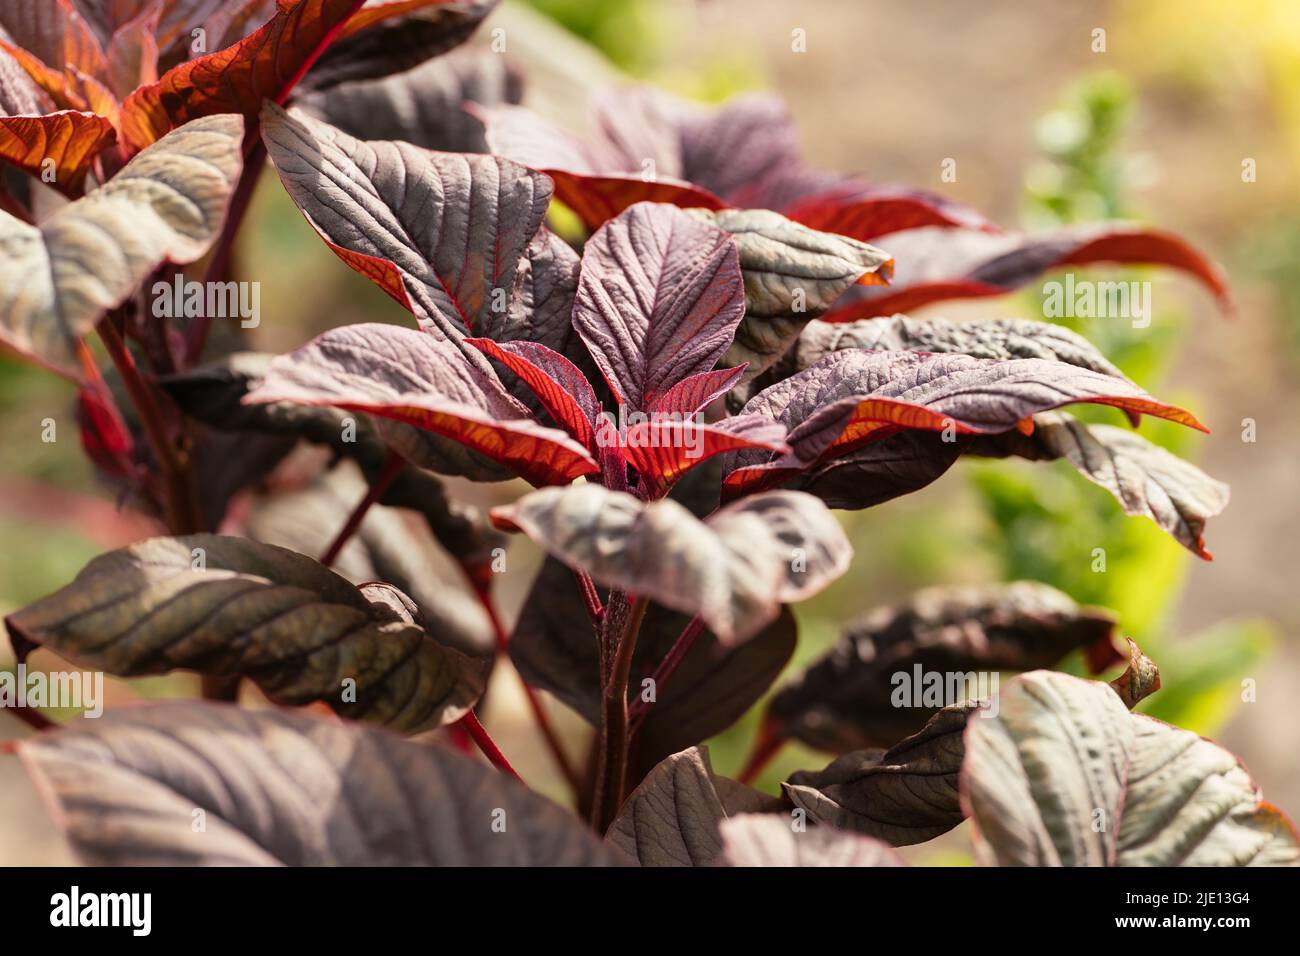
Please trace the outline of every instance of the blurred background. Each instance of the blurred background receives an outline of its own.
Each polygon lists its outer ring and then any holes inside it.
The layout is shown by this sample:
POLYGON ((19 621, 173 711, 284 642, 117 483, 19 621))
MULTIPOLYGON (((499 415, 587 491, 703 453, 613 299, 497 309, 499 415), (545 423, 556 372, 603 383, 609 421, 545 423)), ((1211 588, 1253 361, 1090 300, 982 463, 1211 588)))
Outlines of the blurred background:
MULTIPOLYGON (((1062 463, 963 462, 927 490, 868 511, 841 514, 858 551, 851 573, 796 611, 802 630, 794 667, 818 655, 851 617, 928 585, 1033 579, 1056 585, 1082 603, 1108 606, 1162 670, 1163 687, 1142 709, 1219 741, 1242 757, 1269 799, 1295 817, 1300 811, 1300 420, 1300 6, 1292 0, 971 3, 953 0, 535 0, 504 5, 480 32, 504 25, 509 55, 528 77, 527 104, 560 119, 577 120, 588 90, 632 76, 689 97, 715 101, 745 89, 768 89, 786 98, 811 163, 932 190, 978 208, 1010 229, 1114 217, 1140 219, 1178 233, 1226 267, 1240 312, 1225 320, 1206 293, 1186 279, 1152 271, 1154 320, 1145 330, 1112 320, 1080 321, 1074 326, 1149 391, 1194 411, 1214 431, 1210 437, 1147 420, 1143 432, 1232 486, 1232 503, 1205 533, 1214 562, 1199 562, 1148 521, 1124 516, 1113 499, 1062 463), (940 163, 957 159, 957 182, 941 182, 940 163), (1109 555, 1104 574, 1090 567, 1096 546, 1109 555), (1242 441, 1243 418, 1256 422, 1257 441, 1242 441), (805 30, 806 52, 792 51, 793 30, 805 30), (1244 679, 1255 681, 1255 701, 1242 702, 1244 679), (1255 162, 1255 182, 1242 181, 1245 159, 1255 162), (1097 29, 1105 30, 1105 52, 1094 52, 1097 29)), ((118 515, 76 442, 69 385, 0 356, 0 614, 61 588, 94 554, 152 532, 147 523, 118 515), (48 445, 35 438, 44 417, 68 423, 67 437, 48 445)), ((262 322, 255 347, 282 352, 335 325, 402 317, 396 306, 340 264, 312 234, 272 176, 264 179, 237 255, 262 283, 262 322)), ((58 863, 70 859, 12 760, 0 762, 0 863, 58 863)), ((484 721, 525 776, 558 797, 562 791, 509 675, 499 669, 484 721)), ((1042 318, 1032 293, 918 310, 917 315, 1042 318)), ((529 543, 514 542, 501 600, 508 616, 516 612, 540 559, 529 543)), ((734 774, 754 734, 758 711, 712 743, 715 770, 734 774)), ((108 684, 113 700, 194 694, 196 681, 177 677, 108 684)), ((929 864, 969 862, 965 827, 907 854, 929 864)), ((758 781, 769 792, 792 770, 824 766, 826 756, 790 746, 758 781)), ((456 492, 484 505, 511 499, 523 486, 457 486, 456 492)), ((0 712, 0 737, 22 735, 26 727, 0 712)), ((564 713, 578 755, 585 724, 564 713)), ((0 641, 0 668, 13 665, 9 648, 0 641)))

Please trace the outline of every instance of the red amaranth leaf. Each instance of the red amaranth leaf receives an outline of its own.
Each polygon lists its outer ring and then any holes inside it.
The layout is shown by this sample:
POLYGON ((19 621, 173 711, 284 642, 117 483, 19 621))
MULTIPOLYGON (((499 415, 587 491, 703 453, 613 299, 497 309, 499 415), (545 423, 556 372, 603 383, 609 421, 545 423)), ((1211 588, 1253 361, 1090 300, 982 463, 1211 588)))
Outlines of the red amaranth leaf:
POLYGON ((1032 430, 1032 415, 1077 402, 1111 405, 1127 412, 1149 414, 1206 430, 1188 411, 1159 402, 1131 382, 1065 363, 1037 359, 993 360, 962 355, 850 349, 832 353, 803 372, 763 390, 746 404, 744 413, 762 414, 787 425, 792 453, 780 459, 742 453, 733 460, 725 485, 730 495, 776 484, 814 464, 827 461, 905 427, 960 434, 997 434, 1019 428, 1032 430))
POLYGON ((596 447, 594 427, 601 414, 600 403, 590 384, 580 370, 565 357, 541 344, 529 342, 508 342, 499 344, 489 339, 468 339, 466 343, 481 350, 488 356, 501 362, 528 385, 554 420, 585 448, 594 452, 596 447))
POLYGON ((1200 280, 1215 296, 1226 313, 1234 311, 1226 281, 1220 267, 1174 234, 1129 224, 1107 223, 1066 227, 1041 234, 993 234, 965 229, 924 228, 892 234, 882 242, 894 256, 898 267, 890 287, 852 289, 845 304, 822 317, 825 322, 841 322, 905 312, 933 302, 1007 294, 1022 287, 1048 271, 1071 265, 1102 263, 1167 265, 1200 280))
POLYGON ((963 227, 996 233, 1002 230, 975 210, 932 193, 904 188, 877 186, 864 186, 855 190, 844 190, 800 200, 785 210, 789 218, 815 229, 865 241, 896 232, 928 226, 963 227))
POLYGON ((433 333, 375 323, 346 326, 326 332, 298 350, 275 359, 263 383, 243 400, 248 404, 290 402, 301 405, 330 406, 359 411, 402 422, 451 439, 506 466, 535 485, 562 484, 599 469, 593 457, 565 433, 539 424, 522 404, 509 395, 485 359, 469 348, 433 333))
POLYGON ((350 266, 366 275, 413 312, 423 327, 436 327, 447 338, 487 330, 507 313, 521 257, 539 229, 551 195, 547 177, 497 157, 435 152, 402 143, 360 141, 320 121, 267 104, 261 125, 268 152, 291 198, 318 232, 350 266))
POLYGON ((640 203, 601 228, 586 244, 573 316, 574 324, 619 402, 639 411, 653 408, 660 396, 688 376, 711 370, 730 344, 744 312, 744 291, 735 240, 726 232, 670 206, 640 203))
POLYGON ((218 113, 241 113, 250 118, 257 115, 266 99, 281 104, 316 58, 336 39, 344 24, 362 5, 365 0, 286 0, 271 20, 230 47, 181 63, 166 72, 157 82, 140 88, 128 97, 123 107, 123 133, 135 149, 150 144, 171 129, 191 119, 218 113))
POLYGON ((6 43, 5 48, 12 50, 13 45, 30 54, 52 70, 61 71, 67 64, 91 75, 103 74, 106 64, 104 52, 94 31, 70 0, 0 0, 0 23, 12 44, 6 43))
POLYGON ((641 171, 640 160, 632 162, 606 143, 585 144, 526 108, 508 105, 489 107, 471 104, 469 110, 483 121, 489 150, 547 174, 555 181, 555 197, 573 210, 588 228, 594 229, 639 202, 662 202, 684 207, 726 208, 726 202, 705 190, 657 171, 652 178, 641 171))
POLYGON ((52 160, 55 178, 49 184, 73 199, 81 194, 86 175, 101 151, 116 141, 116 134, 110 121, 104 117, 87 112, 62 111, 40 116, 18 116, 0 117, 0 159, 13 165, 36 177, 44 177, 46 160, 52 160))

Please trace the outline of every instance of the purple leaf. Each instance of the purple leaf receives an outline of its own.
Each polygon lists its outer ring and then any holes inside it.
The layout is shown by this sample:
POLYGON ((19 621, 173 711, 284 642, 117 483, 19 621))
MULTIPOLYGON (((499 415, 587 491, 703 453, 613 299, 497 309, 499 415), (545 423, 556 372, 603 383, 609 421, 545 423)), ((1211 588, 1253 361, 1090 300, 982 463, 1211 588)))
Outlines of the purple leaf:
POLYGON ((269 153, 291 197, 316 230, 343 259, 411 310, 424 327, 436 327, 448 337, 474 332, 508 309, 520 258, 538 230, 550 199, 551 185, 544 176, 497 157, 433 152, 402 143, 360 141, 320 121, 289 113, 268 102, 262 114, 262 132, 269 153))
POLYGON ((744 311, 744 292, 735 241, 725 232, 670 206, 640 203, 596 231, 585 247, 573 322, 619 402, 637 410, 649 410, 665 392, 690 375, 712 370, 731 342, 744 311))
POLYGON ((899 267, 890 288, 855 290, 852 301, 824 316, 827 322, 844 322, 909 311, 931 302, 1006 294, 1028 284, 1043 273, 1066 266, 1106 262, 1110 263, 1166 265, 1197 278, 1210 289, 1226 312, 1233 311, 1225 278, 1219 267, 1176 235, 1120 222, 1063 227, 1040 235, 995 234, 967 229, 921 228, 892 234, 879 240, 894 256, 899 267))
POLYGON ((746 404, 744 413, 761 414, 787 425, 792 453, 780 459, 742 452, 733 460, 726 482, 732 496, 753 488, 774 486, 797 472, 903 428, 918 428, 957 434, 995 434, 1017 428, 1032 429, 1032 415, 1078 401, 1113 406, 1130 413, 1149 414, 1205 430, 1188 411, 1158 402, 1131 382, 1060 362, 1031 359, 999 361, 962 355, 849 349, 832 353, 801 373, 765 389, 746 404))
POLYGON ((190 701, 133 706, 19 743, 25 769, 51 801, 55 819, 84 863, 95 865, 300 865, 311 866, 626 865, 626 859, 600 842, 566 811, 495 770, 442 747, 404 741, 388 732, 271 709, 254 710, 190 701), (206 813, 207 829, 197 833, 192 825, 196 808, 206 813), (510 824, 504 833, 492 824, 503 814, 510 824))
POLYGON ((483 357, 474 362, 456 343, 428 334, 383 324, 362 324, 331 330, 294 352, 275 359, 263 383, 244 400, 249 403, 288 402, 303 405, 326 405, 370 413, 443 435, 505 465, 535 485, 562 484, 599 469, 594 459, 565 433, 540 425, 522 404, 508 394, 483 357))

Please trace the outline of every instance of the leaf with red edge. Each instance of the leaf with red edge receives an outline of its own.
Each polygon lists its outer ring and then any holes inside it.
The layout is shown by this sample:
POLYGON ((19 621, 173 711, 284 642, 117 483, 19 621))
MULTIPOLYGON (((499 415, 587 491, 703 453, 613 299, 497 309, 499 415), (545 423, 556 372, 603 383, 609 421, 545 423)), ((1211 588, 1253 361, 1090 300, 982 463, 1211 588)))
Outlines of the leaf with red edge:
POLYGON ((272 20, 230 47, 181 63, 166 72, 156 83, 140 88, 127 99, 123 107, 123 132, 130 144, 140 149, 176 126, 197 117, 221 113, 241 113, 250 118, 258 114, 265 100, 282 103, 304 73, 340 32, 344 24, 361 6, 364 0, 285 0, 272 20))
POLYGON ((635 204, 642 202, 662 202, 684 207, 726 208, 723 201, 707 191, 658 173, 652 177, 643 176, 638 163, 632 164, 606 143, 586 144, 526 108, 508 105, 490 107, 471 104, 470 112, 479 117, 485 125, 485 137, 490 151, 546 173, 554 180, 556 198, 572 209, 588 228, 596 228, 635 204))
POLYGON ((86 175, 101 151, 116 141, 116 135, 110 120, 92 113, 68 111, 62 111, 40 116, 0 117, 0 159, 44 180, 64 194, 74 198, 81 194, 86 175), (47 159, 54 162, 54 177, 52 181, 45 176, 47 159))
POLYGON ((647 500, 662 497, 683 474, 712 457, 734 451, 752 449, 778 453, 789 453, 785 427, 761 415, 742 415, 724 419, 714 424, 706 424, 688 419, 655 417, 628 428, 620 443, 624 456, 639 472, 638 494, 647 500))
POLYGON ((572 321, 619 402, 639 411, 651 409, 663 394, 687 376, 712 370, 731 342, 744 311, 744 292, 736 244, 728 233, 668 205, 638 204, 598 230, 586 243, 572 321))
POLYGON ((1047 271, 1073 265, 1101 263, 1164 265, 1184 272, 1200 280, 1216 297, 1222 309, 1233 312, 1226 280, 1220 268, 1192 246, 1170 233, 1122 223, 1076 225, 1037 234, 996 234, 964 229, 925 228, 896 233, 882 241, 896 258, 898 269, 893 283, 886 289, 858 289, 849 294, 849 302, 822 317, 825 322, 844 322, 908 311, 933 302, 1006 294, 1022 287, 1047 271))
POLYGON ((316 230, 348 264, 376 282, 416 315, 422 326, 438 329, 447 338, 480 331, 508 310, 520 259, 542 222, 551 195, 547 177, 497 157, 434 152, 402 143, 360 141, 329 125, 268 103, 262 117, 262 136, 288 193, 316 230))
POLYGON ((726 393, 739 382, 745 371, 745 366, 734 368, 723 368, 697 373, 682 379, 661 395, 651 409, 651 413, 683 415, 692 415, 703 410, 715 400, 726 393))
MULTIPOLYGON (((347 24, 342 35, 324 54, 304 79, 304 87, 314 90, 333 89, 344 83, 368 80, 409 72, 465 42, 475 31, 486 16, 496 8, 499 0, 425 0, 416 7, 401 3, 371 3, 347 24), (367 22, 370 12, 382 15, 380 19, 367 22)), ((501 60, 500 54, 492 53, 491 58, 501 60)))
POLYGON ((901 231, 930 226, 961 227, 996 233, 1002 230, 975 210, 932 193, 904 188, 866 185, 798 200, 785 211, 788 217, 814 229, 864 241, 901 231))
POLYGON ((999 457, 1013 455, 1031 460, 1066 460, 1085 477, 1109 491, 1128 514, 1146 516, 1199 557, 1208 560, 1212 557, 1203 540, 1206 521, 1222 512, 1229 500, 1228 486, 1134 432, 1105 425, 1089 425, 1063 413, 1046 413, 1036 416, 1032 435, 1013 433, 976 440, 968 449, 971 454, 999 457))
POLYGON ((598 398, 583 373, 565 357, 539 343, 518 341, 498 344, 490 339, 467 339, 467 343, 502 363, 527 384, 553 419, 584 447, 595 451, 595 426, 602 413, 598 398))
POLYGON ((263 383, 244 399, 249 404, 280 402, 351 409, 402 422, 454 440, 505 465, 535 485, 562 484, 599 469, 593 457, 565 433, 539 424, 522 404, 509 395, 483 356, 459 343, 427 333, 384 324, 361 324, 330 330, 294 352, 274 360, 263 383))
POLYGON ((780 459, 742 452, 733 462, 725 483, 731 496, 757 487, 771 487, 814 463, 826 461, 903 427, 963 434, 994 434, 1032 426, 1031 416, 1076 402, 1111 405, 1127 412, 1149 414, 1205 430, 1190 412, 1159 402, 1131 382, 1060 362, 1036 359, 994 360, 961 355, 851 349, 832 353, 803 372, 763 390, 746 404, 744 413, 765 415, 790 427, 788 441, 794 452, 780 459))

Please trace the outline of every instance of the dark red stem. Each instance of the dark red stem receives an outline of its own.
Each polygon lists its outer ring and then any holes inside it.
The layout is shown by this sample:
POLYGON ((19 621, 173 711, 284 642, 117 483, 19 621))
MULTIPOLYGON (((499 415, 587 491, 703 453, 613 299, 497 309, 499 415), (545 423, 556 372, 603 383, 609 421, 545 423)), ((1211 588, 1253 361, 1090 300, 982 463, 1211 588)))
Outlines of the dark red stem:
POLYGON ((593 626, 599 629, 604 617, 604 609, 593 581, 586 571, 574 568, 573 572, 580 586, 589 617, 593 626))
MULTIPOLYGON (((689 622, 651 675, 656 697, 704 632, 704 622, 697 616, 689 622)), ((648 706, 639 695, 631 704, 629 718, 632 729, 635 733, 645 716, 648 706)))
POLYGON ((469 710, 461 720, 457 723, 463 727, 480 750, 494 766, 522 783, 522 779, 514 769, 479 721, 473 710, 469 710))
POLYGON ((320 563, 328 567, 334 563, 342 549, 360 527, 370 508, 382 497, 405 466, 405 461, 398 453, 390 452, 381 472, 370 485, 366 494, 353 511, 330 545, 320 559, 320 563))
POLYGON ((749 757, 737 777, 740 782, 748 784, 753 782, 785 745, 787 740, 772 721, 765 719, 753 743, 749 757))
MULTIPOLYGON (((518 677, 536 724, 547 745, 555 762, 576 795, 580 787, 580 777, 564 750, 561 742, 542 704, 535 691, 516 670, 518 677)), ((508 653, 509 637, 487 587, 474 586, 475 591, 492 625, 498 650, 503 655, 508 653)))
POLYGON ((203 521, 196 497, 188 456, 179 450, 169 436, 162 411, 153 388, 140 372, 128 350, 115 323, 115 316, 111 313, 98 323, 97 330, 131 398, 155 459, 166 481, 165 507, 167 524, 174 535, 192 534, 202 530, 203 521))
MULTIPOLYGON (((205 283, 224 282, 229 271, 235 239, 243 223, 260 179, 266 150, 257 126, 255 125, 247 132, 251 139, 245 149, 246 154, 244 168, 229 207, 223 230, 214 248, 205 277, 205 283)), ((212 318, 204 308, 203 314, 196 318, 187 335, 184 366, 188 368, 199 364, 210 332, 212 318)))

